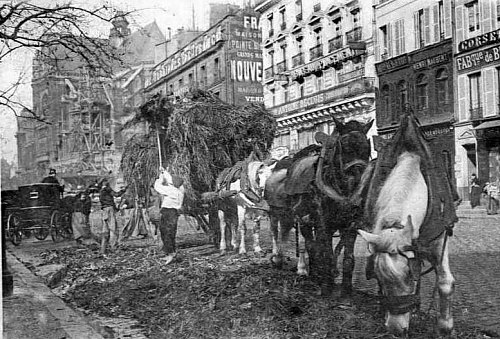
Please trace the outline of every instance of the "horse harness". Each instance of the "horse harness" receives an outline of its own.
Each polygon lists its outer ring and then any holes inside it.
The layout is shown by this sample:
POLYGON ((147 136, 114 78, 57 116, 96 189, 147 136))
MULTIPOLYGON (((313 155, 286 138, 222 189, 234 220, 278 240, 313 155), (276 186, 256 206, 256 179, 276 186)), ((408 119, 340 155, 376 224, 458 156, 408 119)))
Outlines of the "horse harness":
MULTIPOLYGON (((420 310, 421 302, 420 296, 421 278, 432 271, 436 270, 436 265, 432 263, 425 251, 422 251, 420 246, 416 240, 412 240, 412 245, 407 246, 402 250, 398 249, 397 254, 402 256, 407 259, 410 271, 410 274, 414 282, 416 282, 415 293, 401 296, 379 296, 383 310, 389 311, 392 314, 402 314, 416 310, 420 310), (429 268, 422 272, 425 259, 432 264, 429 268), (411 251, 415 254, 413 258, 408 257, 404 252, 408 251, 411 251)), ((439 261, 442 262, 448 238, 452 233, 453 225, 449 225, 445 231, 445 236, 439 261)), ((378 252, 381 253, 389 253, 387 252, 378 252)))

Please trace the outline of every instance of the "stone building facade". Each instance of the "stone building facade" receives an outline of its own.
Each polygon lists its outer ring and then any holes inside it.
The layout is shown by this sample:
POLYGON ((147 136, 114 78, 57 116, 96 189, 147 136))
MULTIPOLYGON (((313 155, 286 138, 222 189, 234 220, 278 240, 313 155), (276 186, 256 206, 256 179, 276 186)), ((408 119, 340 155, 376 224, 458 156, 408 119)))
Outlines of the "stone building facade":
POLYGON ((452 182, 454 182, 454 162, 455 154, 454 131, 454 108, 452 48, 452 0, 439 1, 429 0, 422 1, 394 0, 392 1, 381 1, 375 6, 376 38, 376 71, 378 78, 378 90, 376 115, 378 134, 385 139, 391 139, 399 125, 401 114, 407 109, 411 109, 419 121, 428 140, 436 163, 445 170, 452 182))
POLYGON ((261 23, 263 38, 264 84, 264 99, 266 107, 272 111, 278 122, 278 130, 273 147, 287 147, 292 153, 314 142, 314 134, 318 131, 330 133, 333 127, 332 116, 345 121, 352 120, 367 121, 375 118, 375 90, 374 47, 372 35, 373 9, 370 1, 294 0, 269 0, 261 3, 255 9, 261 13, 261 23))
POLYGON ((235 13, 228 14, 202 34, 194 39, 184 47, 155 66, 151 77, 146 85, 146 92, 151 94, 161 92, 168 95, 173 99, 181 98, 192 88, 198 88, 212 92, 228 103, 240 105, 252 102, 262 102, 262 54, 260 49, 261 37, 258 14, 250 9, 243 9, 235 13))
MULTIPOLYGON (((34 58, 32 83, 33 99, 33 111, 46 122, 36 122, 22 117, 18 119, 19 131, 17 136, 18 150, 18 175, 22 184, 28 184, 39 181, 47 174, 49 168, 55 168, 60 179, 71 181, 73 177, 108 175, 118 175, 123 140, 121 129, 123 122, 144 99, 143 89, 146 76, 154 64, 155 54, 155 46, 165 42, 165 38, 155 22, 135 32, 130 32, 126 18, 115 21, 108 40, 103 42, 115 47, 121 54, 122 65, 115 66, 112 75, 89 71, 82 57, 60 58, 57 67, 50 67, 53 62, 40 54, 34 58)), ((55 46, 60 50, 52 53, 68 54, 63 48, 55 46)))
POLYGON ((499 183, 500 177, 500 8, 498 2, 478 0, 455 0, 455 20, 454 65, 456 75, 455 126, 456 156, 456 167, 457 181, 460 192, 463 197, 468 197, 469 177, 475 172, 482 183, 489 182, 499 183))

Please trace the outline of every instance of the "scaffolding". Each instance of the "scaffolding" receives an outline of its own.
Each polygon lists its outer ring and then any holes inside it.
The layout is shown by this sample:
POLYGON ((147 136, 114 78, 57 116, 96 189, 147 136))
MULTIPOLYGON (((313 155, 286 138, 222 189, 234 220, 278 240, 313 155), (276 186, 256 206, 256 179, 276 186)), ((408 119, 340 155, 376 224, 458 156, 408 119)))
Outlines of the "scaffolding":
POLYGON ((114 149, 113 145, 114 133, 111 112, 112 103, 111 98, 107 97, 103 85, 104 81, 102 77, 94 76, 87 71, 83 70, 69 79, 65 78, 66 90, 62 100, 69 103, 67 111, 63 111, 61 115, 60 127, 58 132, 59 144, 62 153, 60 159, 62 167, 71 167, 64 169, 71 171, 93 173, 104 173, 112 170, 109 166, 110 158, 114 149))

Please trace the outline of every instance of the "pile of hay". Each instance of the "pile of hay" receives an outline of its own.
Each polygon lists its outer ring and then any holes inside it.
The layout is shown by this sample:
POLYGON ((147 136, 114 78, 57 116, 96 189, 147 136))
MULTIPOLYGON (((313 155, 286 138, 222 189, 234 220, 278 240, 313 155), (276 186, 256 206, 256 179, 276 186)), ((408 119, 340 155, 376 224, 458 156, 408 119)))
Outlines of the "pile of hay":
POLYGON ((185 208, 197 210, 200 193, 214 190, 216 177, 224 169, 248 157, 252 152, 262 159, 273 142, 276 125, 274 117, 262 105, 252 104, 243 107, 231 105, 221 100, 213 94, 199 90, 192 90, 181 102, 173 103, 161 94, 157 94, 140 107, 140 111, 128 125, 147 121, 152 129, 149 135, 133 138, 126 144, 121 161, 121 168, 127 181, 137 183, 139 195, 147 195, 150 187, 158 173, 159 164, 157 142, 159 136, 163 168, 170 167, 171 172, 180 176, 184 179, 186 190, 185 208))

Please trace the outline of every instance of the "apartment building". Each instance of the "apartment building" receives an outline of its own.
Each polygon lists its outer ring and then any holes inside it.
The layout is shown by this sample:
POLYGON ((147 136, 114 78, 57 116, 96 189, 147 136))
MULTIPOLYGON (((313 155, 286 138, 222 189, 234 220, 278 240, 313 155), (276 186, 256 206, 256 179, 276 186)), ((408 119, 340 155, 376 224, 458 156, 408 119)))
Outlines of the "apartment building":
POLYGON ((500 5, 499 1, 477 0, 455 0, 455 40, 453 46, 455 55, 454 64, 457 79, 455 109, 456 172, 458 189, 463 197, 468 197, 469 178, 472 173, 476 173, 481 182, 495 182, 500 179, 500 31, 500 5))
POLYGON ((452 41, 452 0, 381 0, 375 5, 376 41, 375 53, 376 61, 375 67, 378 78, 378 94, 376 104, 377 127, 379 136, 385 139, 391 139, 399 126, 400 116, 408 109, 412 110, 422 126, 423 132, 429 142, 435 161, 448 175, 453 183, 454 173, 455 145, 454 136, 454 109, 452 41))
POLYGON ((180 99, 192 88, 198 88, 212 92, 228 103, 239 105, 255 102, 262 102, 262 78, 263 74, 262 61, 262 53, 260 47, 262 37, 259 27, 259 14, 249 8, 239 10, 235 13, 232 11, 202 34, 194 39, 181 49, 156 65, 146 85, 145 91, 152 94, 161 92, 168 95, 173 99, 180 99))
POLYGON ((261 24, 263 38, 264 88, 264 100, 266 107, 272 111, 278 122, 278 130, 273 147, 285 147, 294 152, 314 142, 314 134, 318 131, 329 133, 333 130, 332 116, 344 121, 354 120, 365 121, 375 118, 375 87, 374 48, 372 36, 373 18, 372 2, 357 0, 346 1, 318 0, 311 1, 300 0, 266 0, 255 8, 261 15, 261 24))

